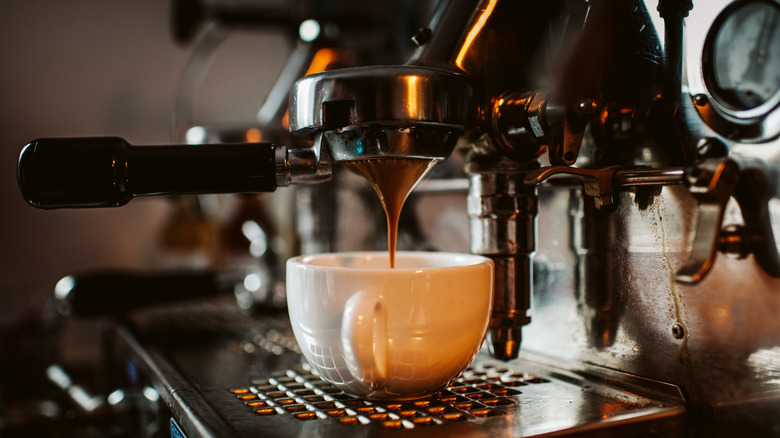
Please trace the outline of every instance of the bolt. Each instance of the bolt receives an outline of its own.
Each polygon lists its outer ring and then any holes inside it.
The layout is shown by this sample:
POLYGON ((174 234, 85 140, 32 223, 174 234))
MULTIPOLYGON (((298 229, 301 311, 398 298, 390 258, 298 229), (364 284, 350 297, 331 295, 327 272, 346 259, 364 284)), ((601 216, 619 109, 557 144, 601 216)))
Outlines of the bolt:
POLYGON ((588 98, 589 99, 584 99, 576 103, 574 107, 574 110, 579 116, 589 118, 596 116, 602 108, 602 104, 597 100, 588 98))
POLYGON ((744 259, 751 252, 750 237, 745 226, 734 224, 730 224, 722 229, 719 238, 719 250, 728 256, 737 259, 744 259))
POLYGON ((427 28, 420 28, 411 38, 414 44, 418 46, 421 46, 427 42, 430 38, 432 33, 432 29, 425 27, 427 28))
POLYGON ((706 156, 712 152, 713 147, 713 143, 708 139, 707 138, 703 138, 698 142, 697 146, 697 150, 700 156, 706 156))
POLYGON ((677 339, 682 339, 685 335, 685 330, 683 326, 679 323, 675 323, 672 327, 671 331, 674 338, 677 339))
POLYGON ((704 137, 697 142, 696 147, 699 157, 706 158, 726 157, 728 154, 728 149, 723 142, 716 138, 710 137, 704 137))

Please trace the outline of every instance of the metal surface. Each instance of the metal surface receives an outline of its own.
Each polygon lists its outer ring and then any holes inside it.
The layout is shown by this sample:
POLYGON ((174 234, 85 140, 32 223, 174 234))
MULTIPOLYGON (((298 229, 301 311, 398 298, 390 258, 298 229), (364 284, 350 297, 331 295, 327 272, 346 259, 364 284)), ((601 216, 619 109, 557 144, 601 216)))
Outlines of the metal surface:
POLYGON ((291 92, 290 115, 290 131, 300 135, 315 132, 323 132, 333 161, 388 156, 403 156, 445 158, 452 152, 458 135, 475 122, 473 112, 469 104, 471 100, 471 88, 466 76, 450 71, 426 67, 400 66, 386 67, 382 66, 337 70, 309 76, 298 81, 291 92))
MULTIPOLYGON (((619 193, 616 211, 608 215, 608 223, 592 215, 572 214, 572 196, 579 197, 577 188, 570 194, 560 189, 540 188, 540 216, 551 220, 540 221, 535 271, 546 273, 535 282, 532 322, 523 329, 524 346, 521 354, 544 352, 569 360, 587 362, 680 385, 696 418, 697 429, 711 436, 729 436, 730 431, 741 428, 755 436, 776 436, 780 428, 776 415, 764 415, 780 409, 779 362, 756 358, 776 357, 780 342, 780 324, 776 317, 780 307, 780 281, 764 274, 751 257, 741 260, 719 256, 708 276, 696 286, 686 286, 676 282, 675 272, 683 263, 690 250, 696 225, 695 201, 683 186, 667 187, 644 208, 638 194, 619 193), (571 227, 605 233, 585 254, 574 252, 585 240, 560 232, 571 227), (572 266, 587 266, 587 276, 609 284, 596 288, 579 288, 572 266), (605 334, 594 337, 593 317, 599 318, 605 334)), ((725 223, 731 223, 740 217, 734 204, 728 204, 725 223)))
POLYGON ((649 429, 659 436, 684 436, 688 423, 679 392, 676 387, 592 367, 569 369, 532 360, 498 363, 482 354, 461 377, 433 397, 405 402, 371 402, 346 395, 309 372, 301 364, 285 315, 264 315, 259 319, 252 319, 238 312, 230 301, 212 301, 147 311, 134 317, 132 324, 117 331, 119 350, 127 370, 137 373, 136 382, 151 382, 158 390, 171 417, 186 436, 228 436, 243 437, 266 436, 444 436, 557 436, 562 433, 586 436, 621 436, 644 435, 649 429))
POLYGON ((531 305, 533 281, 532 258, 536 248, 535 226, 538 203, 536 187, 522 183, 524 172, 512 163, 500 162, 479 165, 473 162, 466 167, 471 179, 468 200, 468 213, 470 218, 471 252, 492 257, 495 265, 495 280, 494 301, 487 341, 492 355, 500 360, 510 360, 518 356, 522 338, 521 327, 531 321, 528 313, 531 305))

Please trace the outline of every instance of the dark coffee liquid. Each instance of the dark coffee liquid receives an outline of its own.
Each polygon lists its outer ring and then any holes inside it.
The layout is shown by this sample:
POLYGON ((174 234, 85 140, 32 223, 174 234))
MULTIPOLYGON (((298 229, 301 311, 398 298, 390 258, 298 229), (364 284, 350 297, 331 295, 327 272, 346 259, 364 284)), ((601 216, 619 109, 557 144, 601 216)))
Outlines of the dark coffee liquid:
POLYGON ((344 165, 351 170, 367 179, 374 188, 384 208, 387 218, 388 240, 388 247, 390 263, 390 267, 394 268, 398 221, 402 207, 408 195, 421 178, 432 168, 437 160, 424 158, 406 158, 393 157, 389 158, 376 158, 345 161, 344 165))

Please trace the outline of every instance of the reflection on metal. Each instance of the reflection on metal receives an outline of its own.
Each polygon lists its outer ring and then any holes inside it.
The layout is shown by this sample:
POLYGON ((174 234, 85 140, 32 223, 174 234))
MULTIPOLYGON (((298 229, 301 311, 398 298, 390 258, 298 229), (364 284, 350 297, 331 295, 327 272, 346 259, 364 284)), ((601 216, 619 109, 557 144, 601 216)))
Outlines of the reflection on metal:
POLYGON ((293 337, 286 316, 269 314, 257 321, 239 313, 227 302, 213 301, 139 313, 133 319, 133 328, 119 327, 117 334, 118 353, 128 362, 136 364, 141 373, 140 380, 160 388, 161 406, 171 410, 181 431, 189 436, 283 437, 296 436, 378 436, 420 433, 434 437, 526 436, 565 433, 596 433, 606 436, 631 436, 645 433, 650 429, 666 436, 684 436, 686 417, 683 397, 675 386, 595 367, 556 361, 547 356, 530 357, 502 364, 481 353, 464 374, 431 397, 404 401, 371 401, 352 397, 319 378, 301 364, 299 353, 285 347, 293 337), (199 339, 193 339, 192 333, 200 333, 199 339))
POLYGON ((597 349, 603 349, 609 347, 615 342, 621 314, 622 285, 625 279, 624 262, 627 256, 626 250, 619 245, 624 229, 619 216, 598 208, 598 205, 591 202, 578 190, 572 190, 571 195, 571 237, 572 249, 576 257, 576 269, 575 282, 578 312, 582 319, 588 344, 597 349))
POLYGON ((472 49, 472 44, 477 36, 482 30, 485 24, 492 14, 498 0, 487 0, 487 5, 479 12, 478 17, 467 31, 466 37, 458 53, 454 63, 457 67, 463 69, 463 61, 468 52, 472 49))

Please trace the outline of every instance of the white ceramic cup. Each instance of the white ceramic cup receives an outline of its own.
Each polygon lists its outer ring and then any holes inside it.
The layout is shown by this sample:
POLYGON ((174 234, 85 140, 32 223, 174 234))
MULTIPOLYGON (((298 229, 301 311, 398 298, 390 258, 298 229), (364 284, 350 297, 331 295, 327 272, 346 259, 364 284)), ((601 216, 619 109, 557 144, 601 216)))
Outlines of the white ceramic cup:
POLYGON ((434 252, 397 252, 393 269, 389 268, 388 253, 384 251, 323 254, 296 257, 287 261, 287 291, 288 309, 294 333, 305 357, 315 372, 347 393, 370 399, 413 399, 431 395, 459 376, 470 364, 479 350, 486 333, 491 313, 493 290, 493 264, 490 259, 477 255, 434 252))

